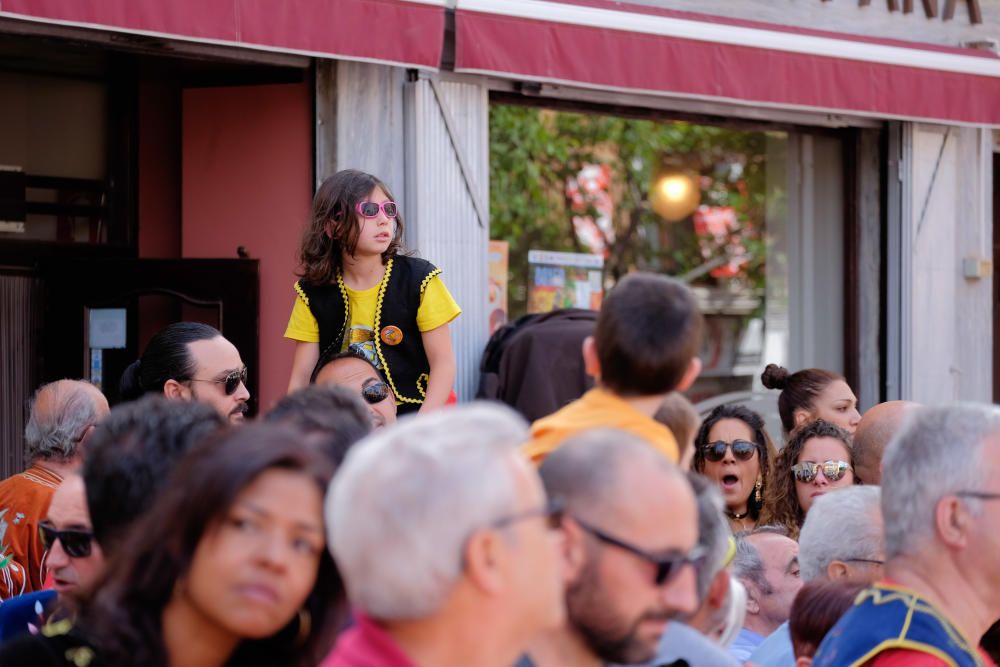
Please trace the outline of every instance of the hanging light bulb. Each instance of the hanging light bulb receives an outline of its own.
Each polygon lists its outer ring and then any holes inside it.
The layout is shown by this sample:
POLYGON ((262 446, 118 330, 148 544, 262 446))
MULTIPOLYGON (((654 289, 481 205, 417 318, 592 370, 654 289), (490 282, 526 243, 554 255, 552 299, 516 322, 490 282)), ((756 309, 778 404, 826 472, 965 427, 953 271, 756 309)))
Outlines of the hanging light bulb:
POLYGON ((668 222, 676 222, 684 219, 695 211, 700 202, 700 190, 696 180, 691 174, 675 168, 669 168, 660 173, 651 190, 650 197, 650 202, 654 210, 668 222))

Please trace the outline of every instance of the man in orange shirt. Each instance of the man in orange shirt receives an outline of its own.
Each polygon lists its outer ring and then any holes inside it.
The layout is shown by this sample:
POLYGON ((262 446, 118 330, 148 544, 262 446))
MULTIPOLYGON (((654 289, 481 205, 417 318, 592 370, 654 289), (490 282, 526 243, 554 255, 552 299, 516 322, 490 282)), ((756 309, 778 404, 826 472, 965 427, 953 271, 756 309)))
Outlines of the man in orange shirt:
POLYGON ((633 273, 622 279, 609 294, 602 305, 593 336, 584 341, 582 352, 587 372, 597 380, 596 387, 555 413, 536 421, 531 427, 531 439, 525 446, 525 454, 537 464, 572 434, 594 428, 616 428, 640 437, 654 446, 676 464, 679 458, 678 444, 670 430, 652 418, 668 393, 688 389, 701 371, 701 361, 697 356, 701 342, 703 319, 690 290, 681 282, 662 276, 646 273, 633 273))
POLYGON ((882 468, 882 503, 885 531, 885 578, 860 594, 854 606, 825 637, 812 663, 814 667, 912 667, 991 666, 995 665, 978 646, 982 637, 1000 615, 1000 561, 997 557, 1000 537, 1000 407, 980 405, 960 404, 917 409, 887 448, 882 468))
POLYGON ((39 535, 38 524, 45 516, 53 493, 64 477, 79 468, 84 445, 98 421, 108 413, 108 403, 100 391, 88 382, 72 380, 61 380, 39 387, 32 401, 25 433, 26 456, 30 466, 25 471, 0 482, 0 600, 41 589, 45 574, 44 562, 46 554, 39 535))

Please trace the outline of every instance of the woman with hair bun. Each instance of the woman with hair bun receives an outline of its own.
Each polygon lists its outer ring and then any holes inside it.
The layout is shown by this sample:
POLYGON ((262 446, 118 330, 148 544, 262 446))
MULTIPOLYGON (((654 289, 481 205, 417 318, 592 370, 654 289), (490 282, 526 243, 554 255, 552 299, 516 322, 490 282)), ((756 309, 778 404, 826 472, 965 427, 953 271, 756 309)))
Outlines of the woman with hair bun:
POLYGON ((793 374, 783 367, 770 363, 761 374, 761 381, 766 388, 779 390, 778 407, 783 429, 786 435, 804 424, 821 419, 836 425, 853 435, 861 418, 857 398, 843 376, 827 370, 816 368, 803 369, 793 374))

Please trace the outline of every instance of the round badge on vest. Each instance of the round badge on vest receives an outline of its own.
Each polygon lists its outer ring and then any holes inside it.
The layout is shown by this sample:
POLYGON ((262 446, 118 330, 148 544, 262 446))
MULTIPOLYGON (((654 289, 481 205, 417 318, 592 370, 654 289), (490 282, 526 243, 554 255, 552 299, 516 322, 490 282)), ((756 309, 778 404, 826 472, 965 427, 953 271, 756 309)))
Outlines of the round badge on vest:
POLYGON ((380 333, 380 338, 382 342, 388 345, 393 346, 400 344, 403 339, 403 333, 400 328, 393 325, 390 325, 383 328, 380 333))

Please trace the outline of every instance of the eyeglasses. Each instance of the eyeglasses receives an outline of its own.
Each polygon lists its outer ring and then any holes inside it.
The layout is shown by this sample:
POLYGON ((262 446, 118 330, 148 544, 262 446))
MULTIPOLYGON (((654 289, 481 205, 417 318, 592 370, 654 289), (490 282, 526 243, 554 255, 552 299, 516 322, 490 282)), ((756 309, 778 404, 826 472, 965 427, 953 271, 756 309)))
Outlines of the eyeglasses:
POLYGON ((809 483, 815 480, 819 471, 822 471, 825 478, 831 482, 839 481, 850 469, 850 463, 843 461, 837 461, 829 460, 821 463, 809 461, 802 462, 792 466, 791 471, 798 482, 809 483))
POLYGON ((46 550, 51 550, 56 541, 59 540, 65 553, 72 558, 84 558, 90 556, 92 552, 93 533, 89 531, 71 529, 65 530, 57 530, 51 523, 43 521, 39 523, 39 533, 42 544, 46 550))
POLYGON ((496 528, 507 526, 513 523, 532 518, 540 517, 544 517, 547 521, 548 528, 555 529, 561 527, 564 515, 564 505, 559 499, 551 499, 542 507, 533 509, 503 517, 494 521, 491 525, 496 528))
POLYGON ((639 557, 653 564, 656 568, 654 581, 657 586, 661 586, 676 577, 686 565, 690 565, 697 571, 703 566, 706 556, 704 550, 700 547, 696 547, 687 553, 675 553, 663 556, 657 556, 610 535, 573 517, 577 524, 600 541, 616 547, 639 557))
POLYGON ((731 449, 733 454, 734 458, 740 461, 749 461, 752 457, 757 448, 754 442, 738 439, 730 443, 723 441, 719 441, 703 444, 701 448, 705 459, 711 462, 719 462, 724 458, 727 448, 731 449))
POLYGON ((364 218, 369 219, 376 218, 380 210, 383 212, 386 218, 393 219, 397 217, 398 211, 396 203, 391 201, 387 201, 379 203, 368 201, 363 201, 356 205, 356 212, 364 218))
POLYGON ((377 404, 389 397, 390 391, 389 386, 384 382, 376 382, 363 387, 362 392, 362 396, 368 404, 377 404))
POLYGON ((248 373, 248 369, 244 366, 241 370, 232 372, 223 378, 206 380, 202 379, 191 379, 191 381, 212 383, 219 384, 224 384, 224 390, 226 395, 232 395, 239 388, 240 384, 246 384, 248 373))
POLYGON ((846 559, 842 559, 846 562, 857 562, 881 565, 884 565, 884 561, 875 559, 853 558, 848 558, 846 559))
POLYGON ((970 497, 982 500, 1000 500, 1000 493, 980 491, 962 490, 964 491, 957 491, 954 495, 962 497, 970 497))

